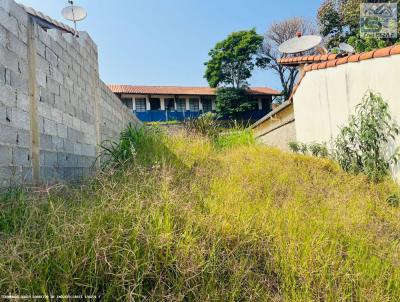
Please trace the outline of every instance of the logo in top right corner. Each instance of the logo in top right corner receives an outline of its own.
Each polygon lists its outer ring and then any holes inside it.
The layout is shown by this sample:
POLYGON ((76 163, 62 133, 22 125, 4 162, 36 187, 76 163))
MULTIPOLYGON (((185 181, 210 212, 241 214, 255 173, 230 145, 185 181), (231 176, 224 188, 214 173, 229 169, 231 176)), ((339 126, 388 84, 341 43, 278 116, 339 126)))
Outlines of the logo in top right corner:
POLYGON ((360 7, 360 36, 364 38, 370 36, 377 38, 398 38, 398 10, 397 3, 362 3, 360 7))

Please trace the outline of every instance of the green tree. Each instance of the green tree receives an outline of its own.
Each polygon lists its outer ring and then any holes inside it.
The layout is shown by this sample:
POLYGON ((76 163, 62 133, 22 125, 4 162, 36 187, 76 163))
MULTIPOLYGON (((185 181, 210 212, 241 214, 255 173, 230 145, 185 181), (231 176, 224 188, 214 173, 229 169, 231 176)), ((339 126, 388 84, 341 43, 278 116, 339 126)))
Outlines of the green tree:
POLYGON ((205 63, 206 69, 204 77, 206 78, 210 86, 214 88, 216 87, 227 86, 235 88, 243 88, 248 86, 247 79, 251 77, 252 72, 256 66, 261 67, 265 65, 265 61, 262 57, 258 56, 263 41, 263 37, 257 34, 254 28, 248 31, 233 32, 224 40, 217 43, 215 47, 209 52, 210 60, 205 63))
POLYGON ((235 119, 239 118, 240 113, 247 111, 252 109, 253 104, 248 100, 247 93, 245 89, 239 88, 228 87, 226 88, 220 88, 217 90, 216 103, 216 110, 218 115, 221 116, 227 117, 231 119, 235 119))
POLYGON ((379 181, 385 176, 389 174, 389 170, 390 164, 397 163, 399 156, 397 150, 393 151, 393 146, 400 130, 396 123, 392 119, 390 114, 388 105, 379 94, 368 91, 363 98, 362 102, 356 107, 355 115, 352 115, 347 126, 341 128, 340 133, 335 141, 335 156, 342 168, 346 171, 357 173, 364 173, 373 181, 379 181))
POLYGON ((340 13, 340 2, 333 0, 327 0, 322 3, 319 9, 317 14, 318 22, 320 29, 320 33, 325 37, 327 37, 328 43, 327 43, 329 47, 336 46, 339 44, 340 39, 343 29, 343 22, 340 13))

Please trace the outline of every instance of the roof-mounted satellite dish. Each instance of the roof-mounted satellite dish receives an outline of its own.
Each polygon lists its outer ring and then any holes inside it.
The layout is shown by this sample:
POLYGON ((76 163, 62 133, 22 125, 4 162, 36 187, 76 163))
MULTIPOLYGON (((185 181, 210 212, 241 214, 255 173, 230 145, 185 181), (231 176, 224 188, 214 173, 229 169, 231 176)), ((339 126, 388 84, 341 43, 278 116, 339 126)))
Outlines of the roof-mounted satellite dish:
POLYGON ((322 38, 321 36, 313 35, 308 35, 302 36, 301 33, 297 33, 295 38, 286 41, 279 46, 278 49, 281 53, 289 54, 293 54, 303 52, 311 49, 316 47, 322 42, 322 38))
POLYGON ((350 45, 346 43, 340 43, 339 46, 339 48, 342 52, 347 53, 355 53, 355 49, 350 45))
POLYGON ((76 23, 83 20, 87 17, 87 13, 86 11, 83 7, 77 6, 74 5, 73 1, 69 0, 68 3, 71 5, 66 7, 61 11, 62 16, 66 19, 74 22, 75 29, 75 33, 77 36, 77 28, 76 23))

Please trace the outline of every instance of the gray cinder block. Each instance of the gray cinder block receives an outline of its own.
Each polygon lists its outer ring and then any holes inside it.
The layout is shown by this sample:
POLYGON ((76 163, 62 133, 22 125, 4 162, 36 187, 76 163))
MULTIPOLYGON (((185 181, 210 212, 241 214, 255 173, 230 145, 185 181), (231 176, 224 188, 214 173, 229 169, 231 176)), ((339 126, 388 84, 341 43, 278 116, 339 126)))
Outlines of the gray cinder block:
POLYGON ((56 136, 57 134, 57 129, 56 122, 53 121, 48 119, 44 119, 44 134, 47 134, 52 136, 56 136))
POLYGON ((0 18, 2 26, 5 27, 5 28, 16 36, 18 36, 18 23, 17 19, 13 16, 8 13, 4 8, 0 6, 0 18))
POLYGON ((56 54, 48 47, 46 47, 45 52, 45 58, 52 66, 56 67, 58 64, 58 59, 56 54))
POLYGON ((0 85, 0 103, 10 107, 16 107, 17 103, 17 94, 15 89, 8 85, 0 85))
POLYGON ((19 59, 17 55, 15 53, 4 47, 0 46, 0 65, 4 66, 6 68, 15 72, 15 73, 19 73, 18 60, 19 59))
POLYGON ((19 147, 13 147, 12 150, 12 162, 14 165, 21 166, 30 166, 31 164, 31 157, 30 150, 29 148, 19 147))
POLYGON ((44 156, 44 160, 43 164, 46 166, 51 167, 57 167, 58 165, 58 159, 57 152, 55 152, 43 151, 44 156))
POLYGON ((0 138, 0 143, 3 144, 13 145, 17 144, 17 130, 16 128, 11 126, 1 125, 0 138))
POLYGON ((52 141, 52 137, 49 135, 45 134, 41 134, 40 137, 40 146, 41 150, 53 150, 54 148, 53 142, 52 141))
POLYGON ((56 95, 60 95, 60 84, 52 78, 47 78, 47 88, 49 92, 50 93, 54 93, 56 95))
POLYGON ((9 146, 1 145, 0 146, 0 166, 7 166, 11 164, 11 160, 12 156, 11 148, 9 146))
POLYGON ((20 128, 17 132, 17 135, 16 142, 18 146, 26 147, 30 147, 31 145, 31 136, 29 131, 21 129, 20 128))

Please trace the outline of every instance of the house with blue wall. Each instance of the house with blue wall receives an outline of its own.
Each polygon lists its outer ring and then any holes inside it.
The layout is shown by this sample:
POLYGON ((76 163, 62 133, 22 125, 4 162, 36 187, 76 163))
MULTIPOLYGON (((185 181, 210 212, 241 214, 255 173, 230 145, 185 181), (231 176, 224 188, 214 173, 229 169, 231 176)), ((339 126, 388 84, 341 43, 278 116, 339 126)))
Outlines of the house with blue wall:
MULTIPOLYGON (((191 118, 195 118, 203 113, 215 111, 216 89, 207 87, 190 87, 168 86, 144 86, 122 85, 107 85, 120 99, 126 106, 132 110, 141 121, 146 122, 180 121, 191 118)), ((253 104, 253 108, 247 112, 242 113, 242 120, 256 120, 264 116, 271 111, 273 99, 281 95, 279 91, 266 87, 253 87, 248 89, 248 95, 249 101, 253 104)))

